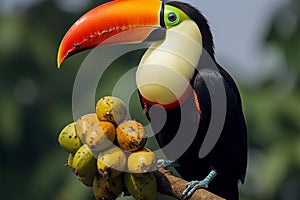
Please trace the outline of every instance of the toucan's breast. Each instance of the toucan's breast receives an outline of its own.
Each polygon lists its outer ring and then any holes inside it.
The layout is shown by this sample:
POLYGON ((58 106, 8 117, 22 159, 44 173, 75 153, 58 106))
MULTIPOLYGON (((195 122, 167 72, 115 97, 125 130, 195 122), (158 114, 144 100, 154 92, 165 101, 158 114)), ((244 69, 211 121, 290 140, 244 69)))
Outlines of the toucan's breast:
POLYGON ((136 76, 137 85, 140 92, 144 99, 150 101, 148 102, 157 103, 166 106, 180 100, 186 92, 202 53, 202 37, 199 29, 195 22, 187 20, 174 27, 167 30, 165 40, 159 42, 153 43, 151 47, 145 53, 139 65, 136 76))

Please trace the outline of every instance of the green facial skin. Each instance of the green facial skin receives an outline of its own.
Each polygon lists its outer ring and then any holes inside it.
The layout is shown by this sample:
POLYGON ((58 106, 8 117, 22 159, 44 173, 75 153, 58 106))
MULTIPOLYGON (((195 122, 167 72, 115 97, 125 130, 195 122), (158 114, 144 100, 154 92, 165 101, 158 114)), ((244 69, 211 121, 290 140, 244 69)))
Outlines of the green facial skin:
POLYGON ((169 5, 165 5, 164 15, 164 19, 165 25, 167 29, 171 28, 179 24, 183 21, 186 20, 190 20, 190 19, 184 12, 177 8, 169 5))

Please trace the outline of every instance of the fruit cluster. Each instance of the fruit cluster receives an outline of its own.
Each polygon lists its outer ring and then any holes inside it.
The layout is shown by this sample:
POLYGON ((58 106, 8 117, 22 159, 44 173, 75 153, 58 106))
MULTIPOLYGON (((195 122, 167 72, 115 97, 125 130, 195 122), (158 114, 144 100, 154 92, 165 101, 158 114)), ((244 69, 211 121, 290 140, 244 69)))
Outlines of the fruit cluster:
POLYGON ((139 122, 132 120, 125 120, 127 113, 126 106, 120 99, 111 96, 107 96, 100 99, 96 105, 96 113, 87 114, 82 116, 76 121, 66 126, 61 132, 58 138, 59 143, 69 154, 66 166, 69 166, 82 183, 93 188, 94 197, 99 200, 112 199, 116 199, 123 192, 132 196, 136 199, 150 200, 154 200, 156 197, 157 186, 155 177, 152 171, 156 166, 156 158, 154 153, 150 150, 144 147, 147 139, 144 127, 139 122))

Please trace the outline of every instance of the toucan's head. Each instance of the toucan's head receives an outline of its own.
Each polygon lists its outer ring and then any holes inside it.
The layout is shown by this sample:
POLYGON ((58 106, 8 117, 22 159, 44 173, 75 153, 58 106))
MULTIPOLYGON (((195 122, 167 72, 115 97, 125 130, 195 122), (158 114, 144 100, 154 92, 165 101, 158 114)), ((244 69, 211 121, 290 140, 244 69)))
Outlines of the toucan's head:
POLYGON ((131 43, 143 42, 155 29, 170 29, 177 26, 185 20, 193 20, 198 26, 202 35, 203 47, 213 58, 213 42, 211 33, 207 21, 199 11, 193 7, 185 3, 173 1, 166 3, 160 0, 115 0, 99 6, 86 13, 73 24, 64 37, 60 45, 57 58, 58 67, 60 67, 64 60, 73 55, 82 51, 93 48, 99 45, 107 45, 131 43))
POLYGON ((161 38, 152 45, 144 55, 137 71, 136 79, 138 88, 144 100, 151 104, 157 103, 166 107, 171 107, 178 104, 179 100, 188 93, 189 87, 196 70, 195 69, 200 59, 204 48, 210 55, 214 59, 213 41, 211 31, 206 19, 197 9, 185 3, 174 1, 166 3, 160 0, 115 0, 99 6, 90 11, 77 20, 66 34, 61 43, 58 54, 57 61, 59 68, 65 59, 79 52, 99 46, 118 44, 141 42, 149 38, 155 30, 160 29, 165 30, 165 38, 161 38))

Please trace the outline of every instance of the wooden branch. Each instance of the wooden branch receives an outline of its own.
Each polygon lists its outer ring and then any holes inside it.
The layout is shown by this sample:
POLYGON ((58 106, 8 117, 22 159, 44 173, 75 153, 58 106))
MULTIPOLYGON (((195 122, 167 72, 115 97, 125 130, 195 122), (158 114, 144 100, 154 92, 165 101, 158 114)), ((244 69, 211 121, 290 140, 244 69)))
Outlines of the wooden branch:
MULTIPOLYGON (((186 187, 188 182, 180 178, 173 176, 171 172, 165 169, 162 168, 157 171, 153 173, 155 174, 157 181, 158 187, 158 191, 162 194, 174 197, 179 200, 183 191, 186 187)), ((193 200, 224 200, 224 199, 216 195, 211 193, 208 191, 204 189, 199 189, 194 192, 194 194, 188 199, 193 200)))

